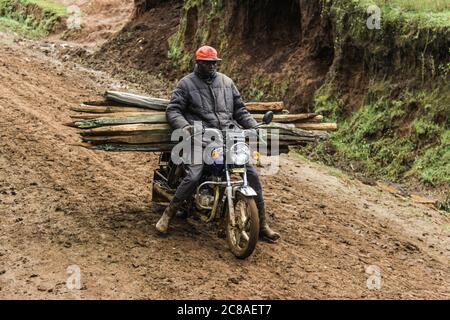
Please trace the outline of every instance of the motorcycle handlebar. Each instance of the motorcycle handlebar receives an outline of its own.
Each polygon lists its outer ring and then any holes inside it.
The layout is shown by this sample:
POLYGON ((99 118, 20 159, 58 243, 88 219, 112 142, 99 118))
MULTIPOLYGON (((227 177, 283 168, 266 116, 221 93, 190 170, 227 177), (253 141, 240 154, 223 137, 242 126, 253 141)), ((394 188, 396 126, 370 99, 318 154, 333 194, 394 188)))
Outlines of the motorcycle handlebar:
MULTIPOLYGON (((191 137, 193 137, 200 134, 204 134, 209 131, 214 132, 219 132, 223 134, 224 134, 228 131, 226 130, 221 130, 213 128, 202 128, 202 131, 191 135, 191 137)), ((252 128, 250 129, 243 129, 242 132, 245 133, 249 134, 258 135, 257 129, 252 128)))
MULTIPOLYGON (((243 129, 242 131, 246 137, 251 135, 255 136, 260 139, 260 142, 267 146, 268 144, 267 140, 263 139, 263 137, 259 135, 258 130, 258 128, 253 128, 249 129, 243 129)), ((222 139, 227 136, 226 135, 227 130, 221 130, 213 128, 202 128, 202 130, 201 131, 191 135, 191 138, 193 138, 198 135, 201 134, 203 134, 209 131, 220 132, 222 135, 222 139)))

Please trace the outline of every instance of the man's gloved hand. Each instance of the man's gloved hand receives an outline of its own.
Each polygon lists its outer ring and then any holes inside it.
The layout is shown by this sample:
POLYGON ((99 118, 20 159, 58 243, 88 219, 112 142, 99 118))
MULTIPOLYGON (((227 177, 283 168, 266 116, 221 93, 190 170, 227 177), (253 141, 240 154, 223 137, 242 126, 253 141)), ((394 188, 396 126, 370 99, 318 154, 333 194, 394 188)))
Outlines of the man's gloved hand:
POLYGON ((192 125, 187 125, 182 128, 183 132, 187 133, 190 137, 191 136, 194 134, 194 126, 192 125))
POLYGON ((246 134, 248 137, 252 137, 253 136, 258 137, 258 134, 257 129, 251 128, 250 129, 246 129, 246 134))

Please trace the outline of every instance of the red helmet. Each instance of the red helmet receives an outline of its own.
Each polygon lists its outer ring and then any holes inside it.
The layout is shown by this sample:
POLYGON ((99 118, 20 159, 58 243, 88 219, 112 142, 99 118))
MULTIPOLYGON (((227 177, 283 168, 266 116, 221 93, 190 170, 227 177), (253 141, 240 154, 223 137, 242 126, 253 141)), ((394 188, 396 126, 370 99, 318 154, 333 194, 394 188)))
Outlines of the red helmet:
POLYGON ((210 46, 201 46, 196 52, 196 60, 213 61, 219 61, 223 59, 218 58, 217 50, 210 46))

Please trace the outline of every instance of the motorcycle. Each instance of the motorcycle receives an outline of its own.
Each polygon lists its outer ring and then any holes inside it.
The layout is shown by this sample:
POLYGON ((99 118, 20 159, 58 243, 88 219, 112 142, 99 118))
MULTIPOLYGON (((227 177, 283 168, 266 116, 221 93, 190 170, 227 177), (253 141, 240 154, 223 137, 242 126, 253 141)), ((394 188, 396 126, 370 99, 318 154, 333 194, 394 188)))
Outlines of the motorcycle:
MULTIPOLYGON (((254 189, 249 186, 247 180, 247 166, 251 157, 249 144, 246 142, 246 138, 252 135, 258 136, 258 127, 270 123, 273 118, 273 112, 269 111, 264 115, 262 122, 254 128, 244 130, 236 126, 223 130, 204 128, 200 134, 206 135, 209 133, 221 136, 221 141, 216 141, 206 153, 208 162, 204 166, 202 177, 197 188, 190 200, 185 202, 182 209, 186 214, 207 223, 218 222, 225 230, 227 243, 231 251, 237 258, 244 259, 253 253, 259 238, 259 218, 258 211, 254 197, 257 195, 254 189)), ((184 177, 183 163, 176 164, 172 161, 171 152, 164 152, 160 154, 158 167, 154 172, 152 188, 152 202, 159 204, 166 204, 172 200, 178 185, 184 177)))

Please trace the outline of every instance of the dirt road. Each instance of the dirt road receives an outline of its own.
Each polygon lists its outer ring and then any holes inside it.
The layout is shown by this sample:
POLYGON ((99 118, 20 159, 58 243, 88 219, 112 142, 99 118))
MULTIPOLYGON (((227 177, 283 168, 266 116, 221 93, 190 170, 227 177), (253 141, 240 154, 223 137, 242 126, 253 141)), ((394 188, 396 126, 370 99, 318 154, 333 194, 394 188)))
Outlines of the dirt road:
MULTIPOLYGON (((252 257, 244 261, 236 260, 227 249, 225 240, 218 237, 213 229, 197 223, 175 220, 170 237, 159 237, 153 227, 160 215, 151 205, 151 173, 157 159, 155 155, 140 153, 109 153, 95 152, 71 145, 79 141, 76 131, 63 125, 70 120, 70 107, 84 100, 95 99, 107 87, 120 88, 120 83, 107 75, 54 59, 38 43, 14 40, 12 36, 0 33, 0 298, 104 299, 115 298, 133 299, 212 298, 234 299, 259 298, 289 299, 344 298, 450 298, 450 217, 429 207, 412 203, 345 177, 330 169, 306 162, 293 156, 282 156, 279 175, 262 177, 273 227, 281 232, 283 239, 279 244, 260 243, 252 257), (80 267, 82 290, 70 290, 66 285, 68 267, 75 265, 80 267), (367 288, 366 267, 376 265, 381 271, 381 289, 367 288)), ((164 85, 155 81, 156 94, 164 92, 164 85)))

